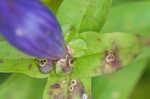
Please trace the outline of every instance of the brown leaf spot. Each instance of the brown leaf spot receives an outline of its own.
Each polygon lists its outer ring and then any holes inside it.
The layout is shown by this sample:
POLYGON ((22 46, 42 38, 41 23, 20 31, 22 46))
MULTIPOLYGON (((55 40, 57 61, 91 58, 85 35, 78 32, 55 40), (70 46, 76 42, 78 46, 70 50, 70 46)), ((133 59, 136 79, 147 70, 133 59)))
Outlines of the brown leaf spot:
POLYGON ((143 36, 139 34, 136 34, 136 37, 139 39, 141 39, 143 36))
POLYGON ((29 64, 28 67, 29 70, 33 69, 32 68, 32 64, 29 64))
POLYGON ((135 59, 138 55, 139 54, 134 54, 133 56, 135 59))
POLYGON ((97 38, 98 41, 101 41, 101 38, 97 38))
POLYGON ((57 61, 57 65, 58 63, 64 73, 67 74, 69 74, 73 72, 73 63, 75 59, 69 54, 67 54, 66 58, 60 59, 61 60, 57 61))
POLYGON ((55 84, 50 86, 50 88, 55 89, 62 88, 59 86, 61 85, 57 83, 55 84))
POLYGON ((4 62, 1 58, 0 60, 0 64, 2 64, 4 62))
POLYGON ((101 61, 103 61, 102 72, 104 73, 108 73, 113 72, 121 68, 121 62, 118 54, 119 52, 117 48, 113 49, 115 50, 110 50, 105 52, 105 55, 103 60, 101 61))
POLYGON ((70 84, 69 93, 69 99, 73 99, 77 96, 82 97, 82 96, 84 92, 84 87, 81 81, 77 80, 72 80, 70 84))
POLYGON ((148 46, 150 46, 150 40, 148 40, 146 44, 148 46))
POLYGON ((48 59, 39 59, 38 61, 37 59, 38 65, 39 67, 43 67, 48 63, 48 59))

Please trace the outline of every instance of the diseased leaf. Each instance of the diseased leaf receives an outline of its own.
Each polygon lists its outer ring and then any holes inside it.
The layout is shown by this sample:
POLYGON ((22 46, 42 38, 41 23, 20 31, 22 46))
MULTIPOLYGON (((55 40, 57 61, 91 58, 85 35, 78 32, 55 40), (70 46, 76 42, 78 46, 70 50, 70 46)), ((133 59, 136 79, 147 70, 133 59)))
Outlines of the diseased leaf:
POLYGON ((45 81, 43 78, 42 80, 38 79, 29 78, 29 77, 19 74, 19 75, 14 74, 12 75, 10 76, 12 77, 8 77, 10 78, 6 80, 4 84, 0 85, 1 92, 0 90, 0 95, 1 99, 42 99, 42 93, 44 88, 45 82, 45 81))
POLYGON ((149 25, 150 21, 150 12, 149 14, 150 8, 150 2, 137 2, 133 3, 128 3, 118 6, 112 8, 109 15, 108 19, 102 30, 102 32, 108 33, 109 32, 121 32, 132 33, 145 34, 149 34, 150 28, 150 23, 149 25))
MULTIPOLYGON (((119 33, 114 33, 100 34, 93 32, 84 32, 86 33, 82 33, 76 37, 74 37, 78 39, 73 39, 69 42, 68 43, 73 50, 73 55, 75 55, 74 68, 73 75, 84 78, 85 77, 91 77, 102 74, 116 71, 117 70, 122 68, 130 63, 135 60, 138 55, 146 49, 149 45, 149 36, 142 36, 133 34, 119 33), (78 47, 79 44, 82 47, 78 47)), ((4 42, 0 42, 1 46, 0 51, 1 52, 0 57, 1 61, 0 66, 0 72, 13 72, 24 73, 32 77, 43 78, 49 77, 48 76, 48 74, 42 74, 39 70, 38 65, 36 61, 33 57, 27 56, 8 45, 8 43, 4 42)), ((150 55, 146 56, 144 54, 143 58, 148 56, 150 55)))
POLYGON ((78 32, 93 31, 99 31, 103 25, 105 21, 111 4, 111 0, 64 0, 59 9, 58 12, 57 16, 62 26, 65 25, 71 25, 71 27, 76 28, 74 29, 78 32))
POLYGON ((68 95, 67 90, 68 92, 69 77, 67 76, 63 76, 51 75, 48 79, 47 84, 46 84, 43 96, 43 99, 67 99, 68 95))
POLYGON ((95 77, 92 81, 92 88, 93 86, 92 90, 94 99, 102 99, 100 98, 105 99, 128 99, 129 94, 130 94, 137 82, 141 76, 146 66, 147 60, 144 59, 139 61, 133 62, 133 63, 129 65, 125 68, 117 72, 115 72, 111 74, 103 75, 99 77, 95 77))
POLYGON ((91 98, 91 78, 82 78, 74 77, 70 75, 62 76, 63 75, 59 76, 54 74, 51 74, 48 79, 48 81, 46 85, 43 97, 43 99, 87 99, 86 97, 88 97, 88 99, 92 99, 91 98), (86 98, 83 98, 84 97, 86 98))
MULTIPOLYGON (((74 67, 73 75, 79 77, 92 77, 94 76, 103 74, 113 72, 119 69, 120 69, 134 61, 137 57, 139 60, 150 56, 150 54, 143 55, 139 58, 136 56, 139 56, 146 48, 150 46, 148 42, 149 42, 149 36, 143 36, 131 34, 123 33, 114 33, 100 34, 92 32, 88 32, 79 35, 79 38, 82 39, 87 46, 87 48, 82 50, 83 53, 82 54, 82 56, 76 58, 74 64, 73 63, 74 67)), ((74 52, 73 55, 79 56, 81 53, 75 52, 74 51, 80 49, 77 46, 75 49, 74 40, 73 40, 69 42, 72 42, 73 46, 70 44, 70 47, 73 48, 73 53, 74 52)), ((80 42, 77 44, 76 42, 76 46, 77 45, 82 44, 80 42)))
POLYGON ((74 76, 70 76, 71 79, 70 80, 69 91, 68 96, 69 94, 69 99, 92 99, 92 95, 91 84, 91 77, 87 78, 84 78, 80 77, 82 78, 72 75, 74 76))
POLYGON ((5 41, 1 41, 0 44, 0 72, 9 73, 9 72, 22 73, 26 74, 32 77, 40 78, 44 78, 48 76, 49 75, 42 74, 39 69, 38 65, 35 59, 36 58, 34 58, 30 56, 28 56, 17 50, 10 45, 6 42, 5 41))

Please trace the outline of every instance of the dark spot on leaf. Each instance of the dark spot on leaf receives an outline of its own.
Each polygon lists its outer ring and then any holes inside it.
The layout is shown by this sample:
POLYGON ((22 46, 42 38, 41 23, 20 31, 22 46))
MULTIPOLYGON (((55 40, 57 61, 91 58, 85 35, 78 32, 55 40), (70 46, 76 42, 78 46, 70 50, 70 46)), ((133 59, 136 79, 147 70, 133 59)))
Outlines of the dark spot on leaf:
POLYGON ((81 81, 77 80, 73 80, 70 82, 69 93, 69 98, 67 99, 77 99, 74 97, 78 97, 77 96, 82 98, 82 94, 83 95, 85 91, 84 92, 84 87, 81 81))
POLYGON ((73 63, 75 59, 69 54, 67 54, 66 58, 62 59, 61 58, 58 62, 57 60, 57 64, 61 67, 62 71, 66 74, 69 74, 73 72, 73 63))
POLYGON ((146 44, 148 46, 150 46, 150 40, 148 40, 146 44))
POLYGON ((2 64, 4 62, 1 58, 0 60, 0 64, 2 64))
POLYGON ((33 69, 32 68, 32 64, 29 64, 28 67, 29 70, 33 69))
POLYGON ((41 59, 37 60, 39 67, 43 67, 49 62, 48 59, 41 59))
POLYGON ((50 86, 50 88, 55 89, 62 88, 59 86, 61 85, 57 83, 55 84, 50 86))
POLYGON ((77 80, 72 80, 71 83, 72 85, 76 85, 77 84, 77 80))
POLYGON ((52 70, 54 66, 54 61, 53 61, 46 59, 37 59, 37 64, 41 73, 46 74, 50 73, 52 70))
POLYGON ((133 56, 135 59, 138 55, 139 54, 134 54, 133 56))
POLYGON ((139 39, 141 39, 143 36, 139 34, 136 34, 136 37, 139 39))
POLYGON ((47 74, 51 72, 53 68, 53 64, 45 64, 44 66, 39 68, 41 73, 46 74, 47 74))
POLYGON ((98 41, 101 41, 101 38, 97 38, 98 41))
POLYGON ((73 27, 70 27, 69 30, 69 32, 72 32, 74 30, 73 27))
POLYGON ((102 73, 108 73, 113 72, 121 68, 121 62, 119 56, 119 52, 117 48, 113 49, 115 50, 110 50, 105 52, 105 55, 103 59, 102 58, 103 64, 102 69, 102 73))

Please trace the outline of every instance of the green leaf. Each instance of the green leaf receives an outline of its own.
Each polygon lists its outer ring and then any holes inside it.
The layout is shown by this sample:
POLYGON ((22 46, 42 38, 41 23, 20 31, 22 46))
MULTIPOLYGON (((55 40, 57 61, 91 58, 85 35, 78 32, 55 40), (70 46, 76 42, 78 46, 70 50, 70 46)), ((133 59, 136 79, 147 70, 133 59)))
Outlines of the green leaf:
POLYGON ((8 73, 12 72, 19 73, 23 73, 32 77, 41 78, 45 78, 49 75, 42 74, 39 70, 38 64, 37 63, 35 59, 35 58, 26 55, 12 47, 11 45, 4 41, 1 41, 0 44, 1 48, 0 49, 0 72, 8 73))
POLYGON ((102 28, 102 32, 120 32, 133 33, 144 34, 148 34, 150 30, 150 24, 149 26, 150 20, 150 15, 149 11, 150 9, 149 5, 150 7, 150 2, 137 2, 133 3, 127 3, 123 5, 117 6, 112 8, 110 12, 112 12, 109 15, 108 19, 103 29, 102 28))
POLYGON ((65 25, 69 25, 74 28, 75 28, 75 30, 79 32, 92 31, 99 31, 102 27, 105 21, 111 4, 111 0, 64 0, 59 9, 57 16, 62 26, 65 25))
POLYGON ((57 11, 59 7, 63 1, 64 0, 41 0, 44 4, 50 8, 54 13, 57 13, 57 11))
POLYGON ((130 94, 134 87, 137 82, 141 76, 146 66, 147 60, 140 60, 142 61, 135 62, 131 64, 127 67, 117 72, 111 74, 105 75, 99 77, 95 77, 92 81, 92 85, 93 89, 92 88, 94 99, 128 99, 129 94, 130 94))
POLYGON ((30 78, 26 76, 22 75, 18 74, 20 75, 13 74, 15 75, 12 75, 6 82, 1 85, 0 86, 1 92, 0 90, 0 95, 1 99, 42 99, 42 92, 44 88, 45 82, 45 80, 36 79, 30 78))
POLYGON ((107 13, 108 14, 111 3, 111 0, 90 0, 89 3, 88 7, 83 17, 82 22, 81 20, 80 30, 79 32, 91 31, 95 31, 98 32, 103 26, 107 17, 107 13))

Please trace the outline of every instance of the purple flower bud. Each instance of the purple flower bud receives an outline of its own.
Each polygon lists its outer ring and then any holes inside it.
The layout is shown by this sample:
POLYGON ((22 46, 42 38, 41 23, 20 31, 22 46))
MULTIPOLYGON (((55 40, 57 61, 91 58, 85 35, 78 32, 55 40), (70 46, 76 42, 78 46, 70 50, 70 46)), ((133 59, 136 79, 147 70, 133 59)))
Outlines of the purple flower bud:
POLYGON ((0 0, 0 31, 7 41, 14 46, 25 53, 32 56, 43 58, 48 58, 52 60, 56 60, 61 58, 65 56, 66 55, 66 51, 64 39, 62 33, 62 31, 59 24, 56 19, 56 18, 52 13, 44 4, 39 1, 41 0, 29 0, 31 1, 25 0, 0 0))

